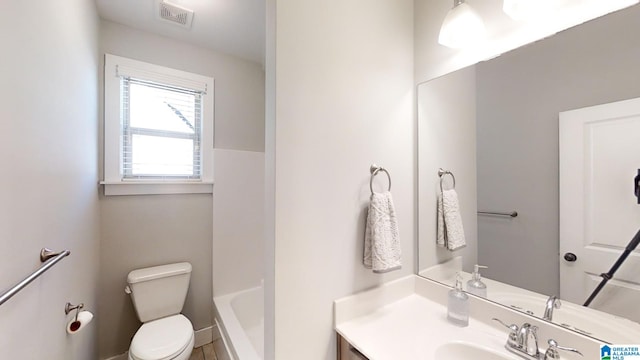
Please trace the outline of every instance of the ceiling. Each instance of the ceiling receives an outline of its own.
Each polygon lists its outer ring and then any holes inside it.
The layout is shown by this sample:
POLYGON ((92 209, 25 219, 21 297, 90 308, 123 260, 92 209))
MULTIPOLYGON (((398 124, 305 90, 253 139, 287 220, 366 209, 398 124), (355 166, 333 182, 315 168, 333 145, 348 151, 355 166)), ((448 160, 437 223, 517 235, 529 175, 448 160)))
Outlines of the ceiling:
POLYGON ((96 0, 99 13, 101 18, 160 35, 183 41, 217 51, 229 54, 260 63, 264 63, 265 35, 265 0, 164 0, 173 4, 193 10, 194 14, 191 30, 159 19, 156 15, 159 0, 96 0))

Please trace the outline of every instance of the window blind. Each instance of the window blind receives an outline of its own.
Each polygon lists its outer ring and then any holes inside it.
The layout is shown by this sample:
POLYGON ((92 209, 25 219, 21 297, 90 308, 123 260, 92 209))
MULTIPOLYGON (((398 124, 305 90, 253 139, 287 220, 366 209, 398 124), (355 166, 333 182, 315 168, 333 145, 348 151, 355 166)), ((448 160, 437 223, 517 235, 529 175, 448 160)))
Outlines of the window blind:
POLYGON ((202 130, 202 90, 196 90, 149 80, 123 76, 121 80, 121 105, 122 175, 124 180, 149 179, 168 180, 201 180, 202 154, 201 148, 202 130))
POLYGON ((175 87, 189 89, 202 93, 206 93, 208 91, 206 82, 196 80, 189 74, 177 70, 173 70, 174 72, 185 75, 183 76, 176 76, 149 69, 143 69, 139 67, 124 65, 126 64, 117 64, 115 76, 118 77, 127 78, 144 79, 148 81, 175 87))

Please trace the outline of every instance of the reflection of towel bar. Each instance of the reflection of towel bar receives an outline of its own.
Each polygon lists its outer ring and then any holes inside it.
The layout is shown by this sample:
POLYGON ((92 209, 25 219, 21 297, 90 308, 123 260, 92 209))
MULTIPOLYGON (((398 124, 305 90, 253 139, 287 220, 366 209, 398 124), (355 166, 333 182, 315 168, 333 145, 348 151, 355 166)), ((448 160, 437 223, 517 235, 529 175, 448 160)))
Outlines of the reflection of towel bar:
POLYGON ((440 176, 440 187, 441 193, 443 190, 443 184, 444 176, 446 175, 450 175, 453 181, 452 188, 453 189, 455 189, 456 184, 455 177, 452 172, 439 168, 438 173, 439 178, 440 176))
POLYGON ((505 212, 494 212, 482 211, 478 211, 477 214, 480 215, 484 215, 503 216, 507 216, 513 218, 518 216, 518 215, 517 211, 513 211, 509 213, 505 212))

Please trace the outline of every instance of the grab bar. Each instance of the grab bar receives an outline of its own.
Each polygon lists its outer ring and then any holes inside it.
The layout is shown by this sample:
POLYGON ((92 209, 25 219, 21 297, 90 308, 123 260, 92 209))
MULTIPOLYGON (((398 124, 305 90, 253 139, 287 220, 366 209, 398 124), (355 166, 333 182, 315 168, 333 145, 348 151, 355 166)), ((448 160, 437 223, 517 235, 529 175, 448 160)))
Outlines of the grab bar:
POLYGON ((518 216, 518 212, 516 211, 508 212, 510 213, 504 212, 494 212, 482 211, 478 211, 477 214, 480 215, 487 215, 502 216, 506 216, 511 217, 513 218, 518 216))
POLYGON ((71 254, 69 250, 65 250, 61 252, 54 252, 47 248, 43 248, 40 254, 40 258, 43 263, 40 267, 30 275, 7 291, 0 296, 0 305, 2 305, 26 286, 45 272, 65 257, 71 254))

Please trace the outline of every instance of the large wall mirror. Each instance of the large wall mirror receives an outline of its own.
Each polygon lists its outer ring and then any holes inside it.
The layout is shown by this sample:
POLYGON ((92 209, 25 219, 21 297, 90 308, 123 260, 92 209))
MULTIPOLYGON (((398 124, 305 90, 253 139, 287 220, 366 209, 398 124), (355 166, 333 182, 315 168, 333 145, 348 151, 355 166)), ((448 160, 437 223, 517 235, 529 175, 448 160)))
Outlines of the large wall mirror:
POLYGON ((612 344, 637 343, 640 332, 640 248, 634 251, 588 307, 582 305, 601 280, 599 275, 608 271, 640 228, 640 205, 633 192, 632 181, 640 169, 640 84, 640 4, 563 31, 548 38, 422 84, 418 85, 419 178, 419 274, 450 285, 454 283, 456 272, 461 272, 466 284, 475 264, 488 266, 482 273, 488 299, 543 319, 548 306, 555 305, 545 318, 563 327, 612 344), (452 252, 436 244, 437 200, 441 184, 445 190, 453 187, 453 177, 437 175, 440 168, 453 173, 467 247, 452 252), (560 305, 549 299, 553 296, 560 298, 560 305))

